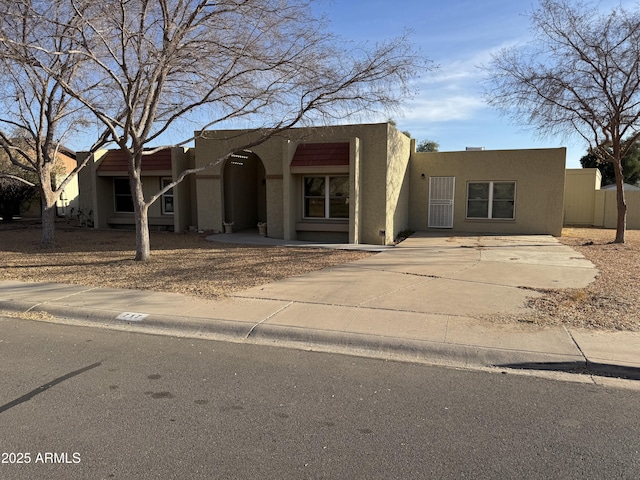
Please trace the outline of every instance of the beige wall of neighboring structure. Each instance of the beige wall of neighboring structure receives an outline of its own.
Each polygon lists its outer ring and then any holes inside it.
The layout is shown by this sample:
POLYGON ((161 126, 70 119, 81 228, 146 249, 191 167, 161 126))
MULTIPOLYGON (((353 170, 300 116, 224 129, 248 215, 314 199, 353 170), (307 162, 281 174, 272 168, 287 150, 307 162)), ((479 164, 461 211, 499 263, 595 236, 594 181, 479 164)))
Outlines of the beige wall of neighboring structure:
MULTIPOLYGON (((566 173, 567 178, 564 209, 565 213, 564 224, 568 226, 580 225, 607 228, 616 228, 617 222, 617 194, 616 189, 601 189, 601 175, 597 167, 587 169, 568 169, 566 173)), ((625 200, 627 204, 627 229, 640 229, 640 191, 625 190, 625 200)))
MULTIPOLYGON (((107 150, 100 150, 94 154, 87 164, 78 174, 79 195, 78 198, 78 214, 81 222, 90 221, 98 229, 98 219, 100 212, 97 207, 98 201, 96 166, 102 156, 106 155, 107 150)), ((77 152, 77 161, 82 162, 90 155, 88 152, 77 152)), ((101 202, 106 201, 102 197, 101 202)))
MULTIPOLYGON (((56 215, 62 217, 69 217, 77 215, 79 206, 79 183, 77 175, 74 175, 65 187, 56 203, 56 215)), ((62 148, 56 155, 53 177, 54 188, 57 189, 67 177, 77 166, 75 154, 68 149, 62 148)), ((42 213, 42 205, 39 191, 32 198, 21 205, 20 211, 20 215, 24 217, 41 217, 42 213)))
POLYGON ((594 225, 595 203, 596 191, 600 189, 601 183, 601 172, 596 168, 587 168, 583 169, 566 169, 566 176, 564 210, 564 225, 594 225))
POLYGON ((428 230, 429 202, 429 177, 455 177, 455 188, 453 215, 453 232, 521 234, 548 234, 559 236, 562 230, 562 209, 564 194, 565 162, 566 148, 550 149, 452 152, 412 153, 410 178, 411 218, 410 227, 415 230, 428 230), (513 219, 480 219, 467 217, 467 191, 469 182, 515 182, 515 214, 513 219))
MULTIPOLYGON (((597 227, 610 228, 615 229, 617 225, 617 201, 615 188, 607 190, 597 190, 595 193, 595 201, 594 216, 592 225, 597 227)), ((640 191, 625 191, 625 199, 627 206, 627 222, 626 227, 629 229, 640 229, 640 191)))
MULTIPOLYGON (((75 214, 78 210, 79 202, 78 198, 79 192, 78 179, 76 174, 67 184, 61 194, 59 199, 56 203, 57 211, 57 215, 68 217, 75 214)), ((62 152, 57 154, 56 162, 60 162, 64 167, 64 173, 55 175, 55 185, 57 189, 67 177, 77 166, 76 159, 62 152)))

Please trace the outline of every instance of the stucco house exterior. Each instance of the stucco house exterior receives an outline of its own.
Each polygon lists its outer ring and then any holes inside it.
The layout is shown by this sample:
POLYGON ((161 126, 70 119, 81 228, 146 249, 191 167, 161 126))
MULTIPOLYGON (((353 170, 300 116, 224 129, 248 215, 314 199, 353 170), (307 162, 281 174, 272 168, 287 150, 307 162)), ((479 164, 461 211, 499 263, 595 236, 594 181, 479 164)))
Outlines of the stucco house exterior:
MULTIPOLYGON (((606 228, 616 228, 617 222, 617 193, 615 185, 601 186, 602 175, 597 168, 581 168, 579 169, 567 169, 566 176, 566 187, 564 207, 564 223, 568 226, 590 226, 606 228)), ((631 229, 640 229, 640 189, 632 185, 624 184, 625 198, 627 209, 626 228, 631 229)))
MULTIPOLYGON (((77 177, 74 177, 67 185, 61 193, 60 197, 56 204, 57 208, 57 215, 66 217, 71 216, 74 211, 77 211, 79 205, 78 200, 79 190, 77 177)), ((75 152, 63 148, 58 154, 57 159, 63 166, 63 173, 55 175, 54 181, 56 188, 65 180, 69 173, 75 169, 77 165, 75 152)))
MULTIPOLYGON (((402 230, 446 230, 454 233, 535 234, 561 235, 563 217, 565 148, 553 149, 420 153, 415 151, 415 142, 388 123, 291 129, 248 150, 239 150, 226 161, 192 176, 171 192, 171 212, 164 197, 150 214, 150 226, 182 231, 192 228, 222 232, 226 224, 235 231, 257 229, 258 223, 266 224, 267 236, 281 239, 341 243, 391 244, 402 230)), ((119 153, 110 151, 103 154, 82 172, 80 183, 81 209, 92 210, 97 228, 113 227, 133 224, 126 198, 126 167, 116 161, 119 153)), ((253 132, 245 130, 200 131, 192 149, 166 149, 162 165, 148 156, 143 163, 143 183, 154 193, 166 179, 173 178, 185 168, 208 165, 237 145, 249 144, 253 132)))
MULTIPOLYGON (((126 156, 119 150, 102 150, 97 152, 84 169, 79 172, 79 208, 82 216, 91 218, 91 224, 96 228, 134 228, 133 205, 129 184, 126 156)), ((193 223, 193 213, 195 202, 192 197, 194 178, 187 178, 152 205, 149 210, 149 228, 168 230, 178 232, 187 230, 193 223)), ((193 166, 193 151, 185 148, 166 148, 145 157, 142 165, 143 189, 146 196, 154 195, 164 185, 184 170, 193 166)), ((78 152, 78 160, 83 161, 87 156, 87 152, 78 152)))
MULTIPOLYGON (((56 203, 56 215, 60 217, 68 217, 73 215, 77 210, 79 206, 79 193, 78 178, 74 176, 62 192, 59 199, 56 203)), ((54 188, 58 188, 67 177, 77 166, 76 157, 76 153, 67 148, 60 146, 56 156, 56 167, 52 179, 54 184, 54 188)), ((42 208, 39 193, 32 200, 24 203, 21 210, 20 215, 24 217, 40 217, 42 213, 42 208)))

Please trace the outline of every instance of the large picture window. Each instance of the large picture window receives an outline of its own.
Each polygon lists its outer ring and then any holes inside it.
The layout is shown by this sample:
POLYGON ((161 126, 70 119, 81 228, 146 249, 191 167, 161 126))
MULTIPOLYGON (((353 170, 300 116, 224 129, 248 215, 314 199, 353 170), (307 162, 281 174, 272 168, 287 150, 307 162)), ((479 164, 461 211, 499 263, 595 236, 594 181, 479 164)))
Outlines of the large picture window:
POLYGON ((349 219, 349 176, 315 176, 313 177, 304 177, 304 218, 349 219))
POLYGON ((114 190, 115 212, 122 213, 133 213, 134 209, 132 197, 129 180, 128 178, 114 178, 113 180, 114 190))
POLYGON ((515 182, 498 182, 490 181, 488 182, 469 182, 467 193, 467 218, 490 219, 515 219, 515 182))

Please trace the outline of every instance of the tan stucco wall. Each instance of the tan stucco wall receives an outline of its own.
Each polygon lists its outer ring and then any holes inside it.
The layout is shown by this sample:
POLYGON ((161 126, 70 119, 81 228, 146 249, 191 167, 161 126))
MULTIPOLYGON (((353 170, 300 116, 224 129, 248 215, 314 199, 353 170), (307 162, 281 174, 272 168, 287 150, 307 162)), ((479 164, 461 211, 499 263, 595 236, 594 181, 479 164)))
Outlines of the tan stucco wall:
POLYGON ((385 243, 388 244, 394 241, 398 233, 408 228, 409 224, 409 161, 411 153, 411 138, 389 125, 388 140, 388 166, 386 170, 386 212, 385 243))
POLYGON ((211 230, 219 232, 223 231, 222 191, 221 180, 212 175, 196 174, 196 223, 199 230, 211 230))
MULTIPOLYGON (((111 189, 107 192, 104 188, 100 188, 102 184, 98 182, 98 178, 96 175, 96 170, 107 150, 98 150, 87 164, 78 174, 78 184, 79 188, 78 207, 83 216, 89 216, 94 224, 94 228, 107 228, 107 215, 102 213, 104 206, 113 201, 113 195, 111 189)), ((77 158, 78 162, 82 162, 90 154, 86 152, 77 152, 77 158)))
POLYGON ((349 168, 350 184, 350 208, 349 239, 349 243, 356 244, 361 243, 362 233, 362 222, 361 218, 362 206, 361 192, 362 188, 362 174, 361 169, 362 165, 361 148, 361 143, 360 138, 355 137, 350 140, 350 164, 349 168))
MULTIPOLYGON (((79 186, 77 174, 65 187, 61 194, 59 199, 56 203, 58 215, 69 217, 76 214, 79 206, 79 186)), ((56 175, 55 182, 58 187, 61 183, 66 179, 67 175, 56 175)))
MULTIPOLYGON (((56 203, 57 211, 57 215, 66 216, 76 215, 79 204, 79 195, 78 176, 74 175, 61 194, 60 198, 56 203)), ((57 153, 56 162, 62 164, 64 168, 62 172, 54 175, 54 180, 55 186, 57 189, 67 177, 69 173, 73 171, 77 165, 76 159, 70 157, 62 153, 57 153)))
MULTIPOLYGON (((93 179, 94 175, 93 166, 93 162, 90 161, 78 174, 78 185, 79 189, 78 200, 78 208, 84 212, 87 212, 93 209, 94 199, 93 201, 94 189, 94 183, 93 179)), ((88 152, 77 152, 77 158, 79 162, 83 161, 88 156, 88 152)))
MULTIPOLYGON (((86 167, 79 172, 79 207, 87 216, 90 211, 95 228, 109 228, 109 217, 116 215, 114 203, 113 178, 126 178, 127 174, 97 176, 97 169, 108 150, 100 150, 95 155, 93 160, 88 163, 86 167)), ((150 206, 148 214, 150 218, 150 225, 154 225, 152 217, 161 217, 172 218, 175 231, 186 230, 191 216, 188 210, 192 208, 190 199, 191 195, 191 189, 187 179, 182 187, 182 192, 174 196, 174 202, 178 202, 178 197, 183 195, 185 210, 183 214, 185 226, 180 229, 176 228, 176 216, 162 215, 161 199, 159 199, 150 206)), ((171 178, 171 174, 146 174, 142 176, 143 190, 146 199, 157 193, 161 187, 161 178, 171 178)), ((172 160, 177 161, 180 165, 174 165, 173 177, 175 178, 177 170, 190 165, 189 154, 186 149, 175 149, 172 153, 172 160)), ((82 161, 87 154, 83 152, 78 154, 78 161, 82 161)), ((133 219, 133 214, 117 212, 118 217, 130 215, 133 219)), ((176 208, 180 205, 176 203, 176 208)))
MULTIPOLYGON (((174 195, 174 231, 179 232, 188 231, 189 227, 193 225, 192 191, 194 188, 195 180, 193 175, 189 175, 173 189, 174 195)), ((180 173, 194 166, 194 153, 192 149, 180 148, 172 148, 172 179, 176 179, 180 173)), ((161 198, 156 202, 160 204, 161 198)))
MULTIPOLYGON (((223 155, 252 140, 252 134, 236 130, 212 131, 203 132, 197 136, 195 144, 195 167, 200 167, 214 163, 217 164, 197 174, 197 205, 198 227, 205 230, 223 231, 223 222, 234 220, 224 218, 224 189, 222 181, 226 162, 219 160, 223 155)), ((283 149, 287 144, 282 138, 278 137, 251 148, 251 152, 258 156, 264 167, 265 171, 267 206, 267 220, 269 235, 278 238, 283 238, 283 206, 282 179, 283 149)))
POLYGON ((374 125, 369 129, 359 132, 361 161, 360 170, 360 184, 361 194, 360 201, 361 243, 368 244, 379 244, 386 243, 386 238, 380 235, 381 231, 386 231, 386 196, 387 178, 386 174, 388 143, 388 125, 384 124, 374 125))
POLYGON ((114 208, 114 204, 113 181, 111 177, 95 177, 95 182, 96 202, 94 205, 94 220, 96 228, 109 228, 108 217, 113 214, 114 208))
POLYGON ((421 153, 412 153, 410 169, 410 227, 415 230, 428 230, 429 176, 455 176, 455 187, 453 232, 523 234, 551 234, 557 236, 561 235, 562 228, 566 148, 552 149, 477 151, 421 153), (467 183, 473 181, 516 181, 515 220, 488 220, 466 219, 466 201, 467 183))
MULTIPOLYGON (((125 174, 115 176, 98 176, 96 185, 98 196, 97 210, 99 213, 99 218, 100 228, 108 228, 108 217, 115 215, 124 216, 131 215, 133 218, 133 213, 121 212, 115 212, 115 204, 113 186, 113 178, 127 178, 125 174)), ((142 176, 143 189, 143 193, 146 199, 148 199, 159 191, 161 186, 161 178, 169 178, 169 175, 163 176, 154 175, 152 176, 142 176)), ((153 223, 151 217, 162 217, 161 206, 161 201, 159 199, 149 207, 148 214, 151 226, 153 223)))
POLYGON ((593 225, 594 220, 596 191, 599 190, 601 183, 601 172, 596 168, 590 168, 586 169, 566 169, 566 175, 564 209, 564 225, 593 225))
MULTIPOLYGON (((409 201, 407 167, 410 154, 410 139, 386 123, 379 124, 300 128, 290 130, 251 149, 261 160, 265 168, 267 191, 267 225, 268 235, 275 238, 297 239, 303 234, 296 231, 296 223, 302 221, 302 174, 290 174, 289 165, 299 143, 324 142, 350 142, 350 216, 348 240, 360 243, 389 243, 400 230, 408 227, 409 201), (380 238, 379 231, 385 231, 387 236, 380 238)), ((197 207, 199 228, 223 231, 224 196, 224 161, 197 175, 197 207)), ((204 166, 251 140, 253 134, 236 130, 203 132, 196 138, 195 159, 196 166, 204 166)), ((329 169, 321 174, 335 174, 329 169)))

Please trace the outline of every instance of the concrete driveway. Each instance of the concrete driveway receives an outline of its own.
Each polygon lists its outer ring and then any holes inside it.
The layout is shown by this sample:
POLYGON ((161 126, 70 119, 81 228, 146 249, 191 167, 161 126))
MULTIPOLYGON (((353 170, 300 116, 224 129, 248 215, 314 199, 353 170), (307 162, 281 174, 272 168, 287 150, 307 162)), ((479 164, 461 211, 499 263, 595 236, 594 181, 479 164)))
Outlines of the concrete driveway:
POLYGON ((366 259, 250 289, 234 296, 242 298, 266 299, 318 305, 353 307, 411 312, 425 314, 470 317, 500 313, 516 313, 523 310, 528 298, 541 295, 540 289, 585 287, 594 279, 597 272, 594 265, 577 252, 550 236, 454 236, 417 233, 397 246, 366 259))

